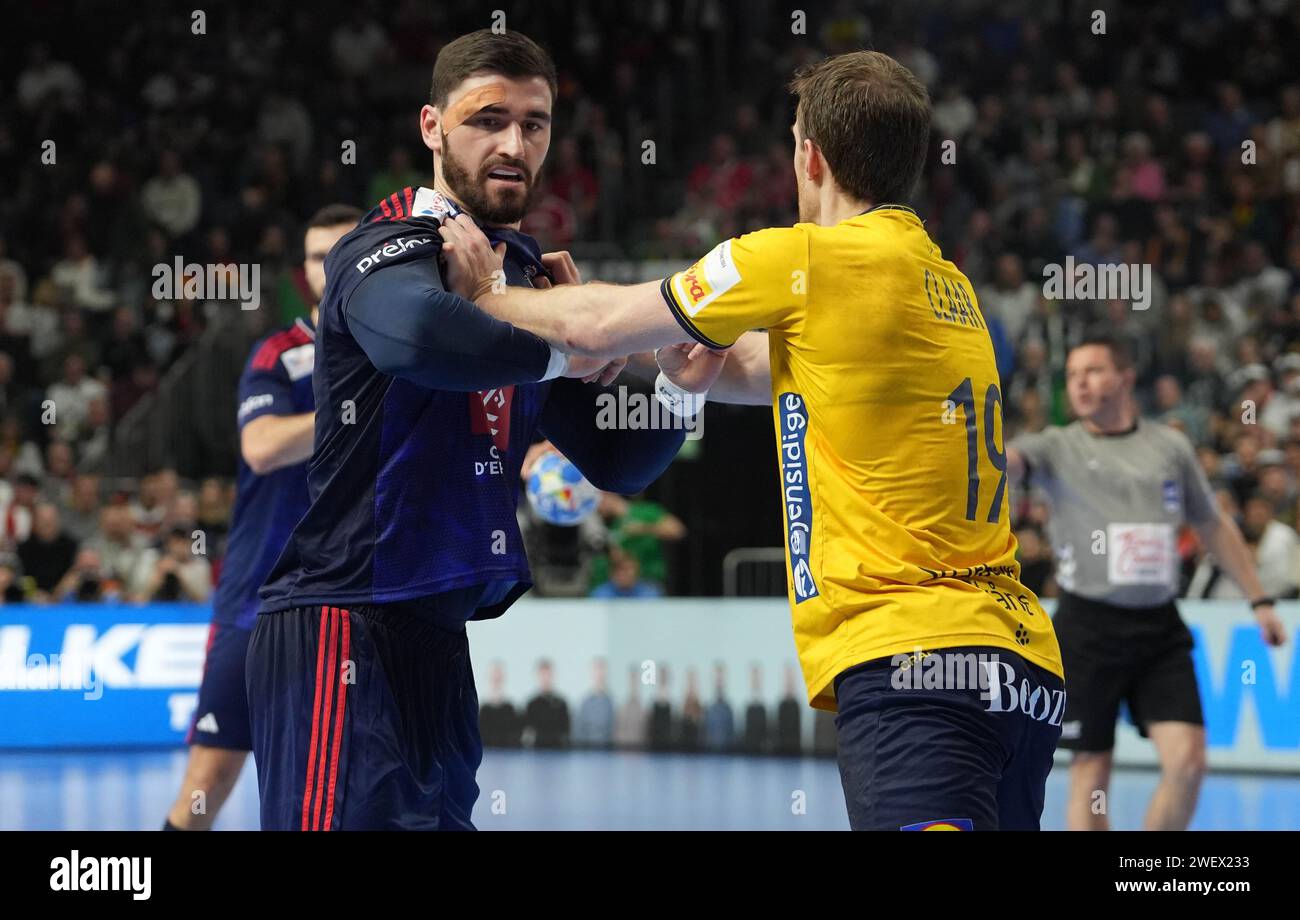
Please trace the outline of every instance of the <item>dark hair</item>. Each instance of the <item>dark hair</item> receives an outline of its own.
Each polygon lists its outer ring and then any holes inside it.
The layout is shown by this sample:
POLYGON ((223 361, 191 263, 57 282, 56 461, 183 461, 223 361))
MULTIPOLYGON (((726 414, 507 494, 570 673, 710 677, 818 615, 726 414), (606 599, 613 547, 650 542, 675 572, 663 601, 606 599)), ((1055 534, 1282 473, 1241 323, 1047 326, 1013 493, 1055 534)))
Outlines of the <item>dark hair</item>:
POLYGON ((477 72, 486 71, 512 78, 540 76, 547 81, 554 102, 558 87, 555 65, 548 52, 531 39, 519 32, 496 33, 487 28, 461 36, 440 49, 433 68, 429 104, 445 108, 450 93, 466 79, 477 72))
POLYGON ((1091 346, 1103 347, 1107 349, 1117 370, 1124 372, 1134 367, 1133 355, 1127 345, 1119 339, 1107 333, 1098 332, 1086 335, 1084 339, 1074 345, 1071 351, 1079 348, 1091 346))
POLYGON ((332 227, 344 224, 357 224, 364 215, 360 209, 353 206, 341 203, 333 203, 318 209, 308 222, 306 229, 312 229, 332 227))
POLYGON ((853 198, 878 204, 904 201, 910 196, 924 168, 932 118, 927 88, 904 66, 884 53, 861 51, 831 57, 798 71, 788 88, 798 98, 797 119, 802 138, 811 139, 820 149, 837 184, 853 198))

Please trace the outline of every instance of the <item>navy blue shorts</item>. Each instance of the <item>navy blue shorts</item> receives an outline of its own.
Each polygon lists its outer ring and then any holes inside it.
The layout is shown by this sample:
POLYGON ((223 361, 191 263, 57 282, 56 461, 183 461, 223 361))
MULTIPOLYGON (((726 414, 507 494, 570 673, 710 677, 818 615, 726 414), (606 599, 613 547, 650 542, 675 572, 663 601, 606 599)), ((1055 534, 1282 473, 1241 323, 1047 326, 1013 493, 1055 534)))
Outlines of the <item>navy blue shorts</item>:
POLYGON ((483 753, 478 728, 478 704, 465 631, 445 629, 395 605, 344 610, 331 607, 300 608, 258 617, 248 652, 247 683, 263 830, 472 830, 471 813, 479 792, 475 777, 483 753))
POLYGON ((246 752, 252 750, 245 676, 245 663, 251 630, 214 622, 210 628, 201 684, 197 703, 186 743, 246 752))
POLYGON ((859 830, 1038 830, 1048 778, 1066 704, 1062 679, 1006 650, 991 648, 952 648, 910 656, 873 660, 845 671, 836 678, 838 759, 852 829, 859 830))

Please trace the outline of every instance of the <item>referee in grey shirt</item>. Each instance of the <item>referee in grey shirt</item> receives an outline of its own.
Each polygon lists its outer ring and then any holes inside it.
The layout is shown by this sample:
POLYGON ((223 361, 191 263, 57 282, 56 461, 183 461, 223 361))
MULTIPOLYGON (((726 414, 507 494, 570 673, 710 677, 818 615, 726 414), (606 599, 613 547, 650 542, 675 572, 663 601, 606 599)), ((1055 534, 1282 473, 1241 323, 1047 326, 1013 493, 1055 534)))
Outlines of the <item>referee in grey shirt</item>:
POLYGON ((1116 720, 1123 701, 1140 731, 1155 744, 1162 777, 1145 816, 1146 829, 1185 830, 1194 812, 1205 765, 1205 736, 1200 698, 1190 652, 1194 643, 1174 604, 1179 582, 1178 530, 1189 523, 1218 563, 1245 591, 1267 644, 1283 644, 1285 632, 1258 580, 1253 559, 1233 519, 1220 510, 1188 439, 1173 428, 1139 419, 1133 397, 1135 374, 1130 356, 1116 340, 1097 335, 1072 349, 1066 362, 1067 392, 1077 422, 1014 439, 1007 449, 1008 472, 1014 482, 1027 480, 1045 491, 1052 505, 1048 531, 1055 554, 1061 595, 1054 623, 1062 654, 1068 691, 1061 746, 1074 751, 1067 818, 1071 830, 1108 829, 1106 810, 1093 807, 1095 795, 1108 789, 1116 720))

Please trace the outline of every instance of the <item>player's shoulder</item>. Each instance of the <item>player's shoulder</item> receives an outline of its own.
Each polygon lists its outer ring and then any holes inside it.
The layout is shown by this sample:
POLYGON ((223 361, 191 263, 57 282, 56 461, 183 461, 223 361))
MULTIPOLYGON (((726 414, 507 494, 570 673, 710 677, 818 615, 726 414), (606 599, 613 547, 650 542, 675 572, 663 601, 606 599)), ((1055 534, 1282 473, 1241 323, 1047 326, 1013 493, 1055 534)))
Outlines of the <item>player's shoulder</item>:
POLYGON ((783 275, 791 263, 803 264, 806 260, 808 248, 807 225, 796 225, 792 227, 776 227, 757 230, 720 242, 695 267, 702 267, 710 278, 743 278, 749 281, 770 274, 783 275))
POLYGON ((292 381, 310 375, 314 366, 315 346, 315 331, 308 320, 300 318, 293 323, 272 331, 257 341, 250 350, 245 374, 270 373, 281 372, 292 381))
POLYGON ((456 205, 440 193, 426 188, 407 187, 389 194, 367 212, 359 223, 335 244, 326 260, 326 274, 332 278, 341 271, 340 277, 359 281, 373 269, 413 258, 435 254, 443 243, 437 229, 445 218, 460 213, 456 205))

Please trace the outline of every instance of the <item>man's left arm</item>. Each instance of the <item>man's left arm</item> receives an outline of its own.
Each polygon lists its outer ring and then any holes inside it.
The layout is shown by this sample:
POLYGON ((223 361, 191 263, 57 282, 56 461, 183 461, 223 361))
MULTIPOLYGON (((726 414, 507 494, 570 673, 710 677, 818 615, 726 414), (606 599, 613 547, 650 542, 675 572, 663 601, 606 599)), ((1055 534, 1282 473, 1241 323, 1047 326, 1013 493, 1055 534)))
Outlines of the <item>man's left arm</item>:
POLYGON ((1194 525, 1205 547, 1219 565, 1241 588, 1251 602, 1253 610, 1267 644, 1279 647, 1286 639, 1285 628, 1276 615, 1272 599, 1268 598, 1258 578, 1255 562, 1236 523, 1226 512, 1219 510, 1216 516, 1202 524, 1194 525))
POLYGON ((540 419, 540 432, 600 490, 622 494, 632 494, 642 491, 666 469, 678 452, 686 434, 686 426, 632 429, 601 425, 603 412, 597 400, 602 393, 617 401, 616 390, 565 378, 553 382, 540 419))

